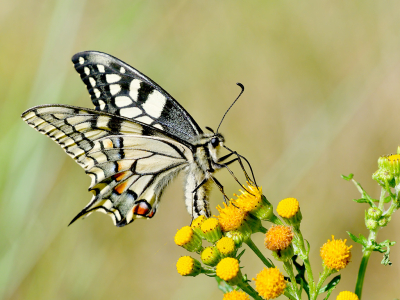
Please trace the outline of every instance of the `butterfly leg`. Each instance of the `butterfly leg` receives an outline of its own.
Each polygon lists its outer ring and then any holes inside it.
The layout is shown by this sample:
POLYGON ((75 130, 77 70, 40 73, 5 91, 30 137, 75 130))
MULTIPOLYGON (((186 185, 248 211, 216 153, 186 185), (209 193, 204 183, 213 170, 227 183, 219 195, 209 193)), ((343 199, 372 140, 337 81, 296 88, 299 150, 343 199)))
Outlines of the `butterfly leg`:
POLYGON ((226 195, 224 191, 224 187, 223 186, 215 177, 211 176, 210 177, 217 186, 223 195, 223 199, 226 204, 228 203, 229 199, 226 195))
MULTIPOLYGON (((257 186, 253 170, 249 162, 245 157, 225 146, 223 147, 232 153, 230 153, 232 155, 236 155, 240 165, 246 177, 247 181, 252 182, 257 186), (242 159, 244 159, 248 165, 250 169, 253 179, 253 180, 250 178, 243 164, 242 159)), ((220 158, 218 161, 219 162, 224 160, 230 156, 229 154, 228 155, 225 156, 220 158)), ((225 165, 229 164, 234 161, 229 161, 231 162, 225 163, 225 165)))
MULTIPOLYGON (((239 161, 240 163, 240 159, 238 158, 236 158, 226 163, 221 164, 217 163, 214 163, 213 166, 216 169, 226 168, 228 171, 239 185, 243 188, 245 189, 245 188, 237 178, 233 172, 228 166, 230 164, 236 161, 239 161)), ((221 159, 217 160, 219 161, 223 160, 221 159)), ((232 152, 229 156, 233 154, 232 152)), ((224 158, 223 156, 222 158, 224 158)), ((225 158, 227 158, 226 156, 225 158)))

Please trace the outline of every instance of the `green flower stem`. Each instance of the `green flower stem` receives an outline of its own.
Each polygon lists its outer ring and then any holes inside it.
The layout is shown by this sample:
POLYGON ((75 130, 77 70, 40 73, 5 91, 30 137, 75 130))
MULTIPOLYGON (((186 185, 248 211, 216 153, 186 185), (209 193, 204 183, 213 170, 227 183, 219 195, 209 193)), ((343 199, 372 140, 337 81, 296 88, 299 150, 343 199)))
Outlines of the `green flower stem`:
POLYGON ((302 299, 301 298, 300 289, 298 289, 296 279, 293 270, 293 266, 291 260, 288 260, 283 263, 284 268, 287 274, 288 274, 291 281, 292 289, 293 290, 296 297, 295 299, 298 300, 302 299))
POLYGON ((249 247, 260 259, 268 268, 275 267, 269 260, 265 258, 263 254, 262 254, 258 248, 251 239, 250 237, 247 241, 244 242, 249 246, 249 247))
POLYGON ((269 230, 264 227, 262 225, 259 229, 261 233, 262 232, 264 234, 269 230))
POLYGON ((286 288, 284 292, 284 294, 288 299, 292 300, 296 300, 297 299, 293 297, 293 295, 288 291, 291 289, 287 288, 286 288))
POLYGON ((202 266, 201 269, 201 273, 206 274, 215 274, 216 270, 215 272, 215 268, 204 266, 202 266))
POLYGON ((316 288, 314 292, 312 294, 310 291, 310 300, 316 300, 320 290, 323 284, 328 277, 334 273, 337 272, 336 270, 327 268, 328 267, 324 266, 324 270, 322 274, 320 274, 319 280, 316 288))
POLYGON ((385 205, 384 201, 386 193, 386 191, 383 187, 381 190, 381 192, 380 199, 378 208, 382 211, 384 210, 384 203, 385 205))
POLYGON ((303 261, 306 269, 306 273, 309 286, 309 292, 312 296, 315 292, 315 285, 312 271, 311 266, 308 255, 308 253, 305 248, 304 239, 302 234, 300 230, 295 230, 295 232, 297 236, 298 237, 292 241, 296 244, 295 250, 297 248, 300 252, 301 253, 297 253, 303 261))
POLYGON ((367 245, 370 245, 364 251, 362 259, 360 265, 355 290, 355 294, 361 299, 363 285, 366 271, 368 263, 370 256, 373 251, 373 248, 372 243, 376 241, 377 233, 378 229, 374 230, 371 230, 368 239, 367 245))
POLYGON ((263 298, 259 296, 257 292, 255 291, 253 287, 252 287, 246 282, 242 282, 237 285, 242 289, 242 290, 253 298, 257 300, 263 300, 263 298))
POLYGON ((361 299, 362 291, 364 280, 366 270, 368 263, 368 261, 372 252, 368 250, 363 253, 363 256, 360 264, 359 271, 358 275, 355 290, 355 294, 359 297, 357 298, 361 299))
POLYGON ((265 220, 270 222, 277 225, 284 225, 282 221, 277 217, 274 215, 273 215, 267 220, 265 220))
POLYGON ((393 202, 392 202, 390 207, 389 208, 385 213, 384 215, 390 217, 397 208, 397 205, 393 202))

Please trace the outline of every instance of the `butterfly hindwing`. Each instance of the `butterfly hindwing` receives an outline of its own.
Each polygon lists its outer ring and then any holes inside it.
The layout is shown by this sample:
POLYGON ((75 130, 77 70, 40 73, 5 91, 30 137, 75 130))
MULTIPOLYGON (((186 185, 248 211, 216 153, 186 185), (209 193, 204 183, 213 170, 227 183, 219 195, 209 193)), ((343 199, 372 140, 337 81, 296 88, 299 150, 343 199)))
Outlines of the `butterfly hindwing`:
POLYGON ((48 105, 31 108, 23 113, 22 117, 31 127, 48 136, 61 146, 86 172, 93 179, 89 189, 94 195, 88 205, 75 217, 73 221, 96 210, 109 214, 117 226, 122 226, 128 224, 138 217, 150 218, 154 215, 163 190, 168 183, 172 179, 193 160, 192 152, 183 144, 172 139, 158 131, 144 124, 139 124, 117 116, 88 109, 70 106, 48 105))
POLYGON ((118 59, 110 55, 95 51, 86 51, 75 54, 72 59, 76 71, 80 74, 81 78, 86 85, 96 109, 141 122, 157 128, 186 141, 189 141, 203 132, 193 119, 176 100, 152 80, 132 67, 118 59))

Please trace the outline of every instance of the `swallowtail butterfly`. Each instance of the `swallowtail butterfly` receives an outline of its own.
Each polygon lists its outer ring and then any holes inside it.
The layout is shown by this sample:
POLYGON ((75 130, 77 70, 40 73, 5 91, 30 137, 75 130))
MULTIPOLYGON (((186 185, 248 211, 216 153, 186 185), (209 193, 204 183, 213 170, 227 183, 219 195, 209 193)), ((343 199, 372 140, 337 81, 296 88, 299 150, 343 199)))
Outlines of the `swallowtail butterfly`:
POLYGON ((149 78, 129 65, 110 55, 94 51, 86 51, 75 54, 72 59, 75 68, 86 85, 95 108, 91 109, 65 105, 40 105, 27 110, 22 115, 23 120, 30 126, 49 137, 57 143, 82 167, 92 180, 89 189, 93 194, 91 201, 70 223, 96 210, 110 215, 115 225, 122 226, 129 224, 136 218, 152 218, 156 212, 163 191, 169 182, 181 172, 186 173, 185 192, 185 202, 189 213, 195 218, 200 215, 210 216, 208 192, 212 180, 223 188, 213 176, 214 172, 235 160, 222 164, 232 153, 218 159, 217 151, 224 143, 223 136, 217 132, 204 133, 187 111, 171 96, 157 84, 149 78))

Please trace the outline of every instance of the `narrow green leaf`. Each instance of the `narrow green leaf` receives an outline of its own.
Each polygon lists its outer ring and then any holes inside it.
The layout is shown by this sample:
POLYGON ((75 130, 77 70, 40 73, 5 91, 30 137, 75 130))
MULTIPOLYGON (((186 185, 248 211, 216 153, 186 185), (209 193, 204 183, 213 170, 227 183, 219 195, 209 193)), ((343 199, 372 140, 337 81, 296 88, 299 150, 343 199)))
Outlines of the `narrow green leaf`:
POLYGON ((327 285, 323 287, 319 290, 318 294, 321 294, 327 291, 329 291, 333 290, 340 281, 341 279, 341 275, 338 275, 332 279, 327 285))
POLYGON ((241 257, 244 253, 245 251, 245 250, 246 249, 242 250, 237 256, 236 258, 239 262, 241 257))
POLYGON ((350 237, 354 242, 359 243, 361 244, 361 240, 358 238, 353 234, 347 231, 347 232, 350 237))
POLYGON ((348 176, 342 175, 341 176, 342 178, 348 181, 349 181, 353 178, 354 174, 350 173, 348 176))

